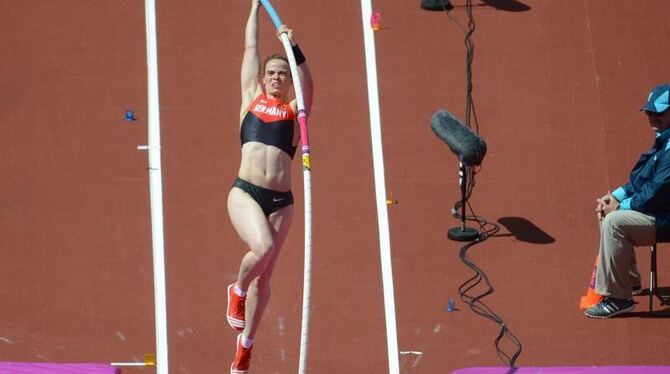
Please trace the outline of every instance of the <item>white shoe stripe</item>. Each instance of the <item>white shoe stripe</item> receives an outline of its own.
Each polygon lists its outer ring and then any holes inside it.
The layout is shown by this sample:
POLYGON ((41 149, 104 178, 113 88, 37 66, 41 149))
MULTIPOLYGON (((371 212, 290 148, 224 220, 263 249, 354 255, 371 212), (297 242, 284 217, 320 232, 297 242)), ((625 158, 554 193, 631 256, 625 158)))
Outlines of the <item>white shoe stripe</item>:
POLYGON ((244 328, 245 326, 245 324, 243 323, 233 323, 229 321, 229 324, 234 327, 239 328, 244 328))

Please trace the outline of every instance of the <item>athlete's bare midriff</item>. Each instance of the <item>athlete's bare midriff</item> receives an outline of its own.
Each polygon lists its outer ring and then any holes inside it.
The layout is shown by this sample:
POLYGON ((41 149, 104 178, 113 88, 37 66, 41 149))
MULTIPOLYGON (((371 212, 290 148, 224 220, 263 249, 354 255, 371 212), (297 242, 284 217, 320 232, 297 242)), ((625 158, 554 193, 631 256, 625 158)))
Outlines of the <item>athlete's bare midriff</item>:
POLYGON ((287 191, 291 190, 291 157, 279 148, 256 142, 248 142, 243 145, 241 152, 242 154, 240 168, 238 174, 239 178, 256 185, 264 188, 276 191, 287 191))

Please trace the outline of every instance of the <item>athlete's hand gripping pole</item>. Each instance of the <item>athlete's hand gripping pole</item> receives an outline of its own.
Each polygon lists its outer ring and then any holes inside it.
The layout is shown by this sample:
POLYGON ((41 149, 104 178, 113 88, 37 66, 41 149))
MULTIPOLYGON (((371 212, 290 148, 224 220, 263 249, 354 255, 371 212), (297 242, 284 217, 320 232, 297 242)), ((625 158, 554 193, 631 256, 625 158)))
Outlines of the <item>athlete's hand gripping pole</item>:
MULTIPOLYGON (((282 33, 280 37, 288 59, 295 91, 298 112, 297 117, 300 129, 300 134, 302 146, 303 169, 311 170, 307 125, 307 121, 302 88, 296 61, 291 44, 286 33, 282 33)), ((280 19, 276 11, 269 0, 261 0, 262 5, 266 10, 278 31, 283 24, 280 19)))
MULTIPOLYGON (((302 88, 295 57, 287 33, 282 33, 280 37, 288 59, 294 86, 298 111, 297 115, 300 131, 303 171, 304 187, 305 225, 304 230, 305 236, 303 295, 303 300, 301 334, 299 366, 299 373, 302 374, 306 373, 306 368, 308 345, 308 334, 310 318, 311 302, 311 268, 312 234, 311 174, 311 169, 310 152, 307 128, 307 121, 302 88)), ((278 31, 283 24, 280 19, 278 14, 272 5, 269 0, 261 0, 261 4, 265 8, 278 31)))

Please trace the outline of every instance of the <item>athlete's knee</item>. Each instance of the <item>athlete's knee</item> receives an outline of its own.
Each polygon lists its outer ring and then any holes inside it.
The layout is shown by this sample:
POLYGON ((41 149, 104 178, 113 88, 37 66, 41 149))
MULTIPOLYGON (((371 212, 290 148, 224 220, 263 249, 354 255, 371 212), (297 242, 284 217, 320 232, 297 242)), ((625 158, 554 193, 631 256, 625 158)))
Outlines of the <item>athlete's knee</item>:
POLYGON ((271 287, 270 286, 270 277, 266 276, 263 273, 262 275, 257 278, 256 278, 254 282, 256 287, 259 291, 266 292, 270 292, 271 287))
POLYGON ((258 261, 267 264, 271 261, 276 251, 276 246, 274 240, 265 238, 260 238, 249 245, 251 252, 255 254, 258 261))

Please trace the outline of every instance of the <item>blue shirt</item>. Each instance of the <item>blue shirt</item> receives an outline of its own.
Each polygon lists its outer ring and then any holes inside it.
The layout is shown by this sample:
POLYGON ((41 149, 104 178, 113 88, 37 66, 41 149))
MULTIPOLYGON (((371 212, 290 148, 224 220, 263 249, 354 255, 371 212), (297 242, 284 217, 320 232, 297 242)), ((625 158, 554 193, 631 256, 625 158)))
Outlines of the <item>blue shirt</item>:
POLYGON ((633 210, 655 216, 657 232, 656 236, 658 241, 670 241, 670 128, 662 132, 657 134, 654 144, 650 150, 642 154, 630 175, 629 182, 615 190, 612 194, 620 203, 619 210, 633 210))

